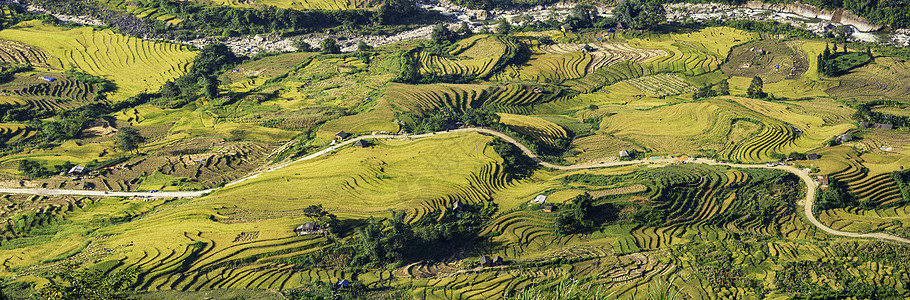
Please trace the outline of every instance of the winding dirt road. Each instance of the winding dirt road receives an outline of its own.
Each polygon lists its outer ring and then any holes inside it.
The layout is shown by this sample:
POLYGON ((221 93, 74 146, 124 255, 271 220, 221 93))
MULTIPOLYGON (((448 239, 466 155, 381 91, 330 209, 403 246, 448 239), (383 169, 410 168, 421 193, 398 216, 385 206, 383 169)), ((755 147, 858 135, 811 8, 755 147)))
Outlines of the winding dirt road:
MULTIPOLYGON (((588 169, 629 165, 679 162, 679 159, 662 159, 652 160, 646 159, 600 163, 585 163, 568 166, 555 165, 544 161, 523 144, 503 133, 494 130, 479 128, 463 128, 448 131, 414 135, 375 134, 359 136, 342 142, 306 156, 295 160, 277 165, 234 181, 224 186, 231 186, 257 177, 261 174, 274 171, 295 163, 316 158, 363 139, 383 139, 412 140, 446 134, 466 132, 475 132, 498 137, 516 146, 528 156, 544 167, 562 170, 588 169)), ((895 241, 910 244, 910 240, 883 233, 857 233, 835 230, 818 221, 812 212, 818 186, 807 172, 790 166, 779 166, 769 167, 763 164, 732 164, 722 163, 707 159, 700 158, 687 161, 689 163, 695 163, 709 165, 725 165, 730 167, 756 169, 762 168, 782 170, 796 175, 803 181, 807 188, 806 197, 802 204, 806 216, 813 225, 827 233, 833 235, 857 238, 870 238, 895 241)), ((106 192, 102 191, 47 189, 40 188, 18 189, 0 188, 0 193, 15 194, 60 195, 105 196, 164 198, 180 197, 185 198, 194 198, 221 188, 195 191, 143 193, 139 192, 106 192)))

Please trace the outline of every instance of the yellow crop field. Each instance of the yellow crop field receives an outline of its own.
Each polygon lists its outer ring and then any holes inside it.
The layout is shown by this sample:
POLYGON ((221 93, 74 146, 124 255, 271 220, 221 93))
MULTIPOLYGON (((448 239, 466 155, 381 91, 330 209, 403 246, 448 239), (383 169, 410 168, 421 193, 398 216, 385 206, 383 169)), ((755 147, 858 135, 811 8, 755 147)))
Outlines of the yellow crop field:
POLYGON ((499 113, 500 118, 500 122, 517 132, 531 136, 544 142, 552 146, 556 146, 558 140, 568 137, 566 131, 560 126, 552 122, 536 117, 503 113, 499 113))
POLYGON ((111 80, 118 88, 109 98, 113 101, 120 101, 142 92, 157 91, 164 82, 177 78, 186 72, 195 54, 185 46, 159 42, 146 41, 136 38, 123 36, 108 30, 97 31, 88 27, 71 29, 55 27, 36 21, 28 21, 0 31, 0 39, 15 41, 38 48, 59 59, 47 61, 50 67, 58 69, 76 68, 90 74, 111 80))
POLYGON ((369 8, 377 5, 377 1, 365 0, 262 0, 253 2, 240 0, 213 0, 208 2, 213 2, 220 5, 257 8, 264 7, 272 7, 288 9, 305 10, 343 10, 363 8, 369 8))

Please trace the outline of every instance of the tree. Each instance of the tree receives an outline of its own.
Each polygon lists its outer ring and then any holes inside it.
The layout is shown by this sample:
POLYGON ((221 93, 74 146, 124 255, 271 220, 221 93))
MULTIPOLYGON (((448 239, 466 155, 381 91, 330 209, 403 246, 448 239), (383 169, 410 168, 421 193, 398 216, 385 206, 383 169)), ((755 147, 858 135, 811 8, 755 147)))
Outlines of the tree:
POLYGON ((131 154, 133 150, 138 150, 139 145, 147 140, 143 137, 141 135, 137 129, 130 127, 124 127, 119 129, 116 136, 118 149, 131 152, 131 154))
POLYGON ((171 81, 167 81, 161 88, 159 92, 162 97, 169 99, 173 99, 179 96, 180 94, 180 90, 175 83, 171 81))
POLYGON ((638 29, 650 29, 666 21, 666 12, 664 8, 658 1, 650 0, 643 2, 636 0, 625 0, 618 5, 613 11, 616 21, 625 24, 630 27, 638 29))
POLYGON ((359 40, 357 46, 357 50, 361 52, 368 51, 373 49, 372 47, 362 40, 359 40))
POLYGON ((474 34, 469 25, 467 22, 463 21, 460 26, 457 30, 456 32, 459 36, 463 38, 474 34))
POLYGON ((431 37, 432 41, 438 45, 446 44, 450 43, 455 40, 456 36, 455 33, 450 30, 447 26, 442 23, 438 23, 434 28, 432 32, 431 37))
POLYGON ((511 31, 511 26, 508 21, 504 18, 500 18, 500 20, 496 28, 496 33, 502 35, 506 35, 510 33, 511 31))
POLYGON ((585 193, 575 197, 570 204, 563 206, 554 222, 555 230, 560 234, 568 234, 590 229, 595 225, 594 217, 592 213, 594 200, 590 194, 585 193))
POLYGON ((765 98, 767 94, 763 92, 763 80, 758 76, 754 76, 749 87, 747 90, 747 97, 752 98, 758 99, 765 98))
POLYGON ((406 24, 410 17, 417 15, 418 12, 416 4, 413 0, 382 0, 379 8, 376 14, 376 21, 381 24, 389 25, 394 24, 406 24))
POLYGON ((319 219, 323 217, 328 215, 328 212, 325 211, 321 204, 317 205, 312 205, 307 207, 303 209, 303 213, 304 215, 312 218, 314 222, 318 222, 319 219))
POLYGON ((307 42, 303 39, 297 39, 292 42, 292 45, 296 48, 298 52, 313 52, 314 50, 312 46, 307 42))
POLYGON ((728 95, 730 94, 729 89, 729 84, 727 80, 726 78, 717 84, 717 88, 716 90, 718 95, 728 95))
POLYGON ((340 46, 338 45, 336 40, 331 38, 327 38, 322 41, 320 45, 321 49, 321 53, 328 54, 337 54, 341 52, 340 46))
POLYGON ((213 76, 200 76, 197 83, 203 90, 206 97, 210 100, 214 99, 219 95, 218 88, 219 83, 218 79, 213 76))
POLYGON ((577 5, 572 8, 566 22, 574 28, 585 28, 593 26, 593 20, 592 15, 596 15, 591 11, 595 10, 593 6, 587 5, 577 5))
POLYGON ((26 176, 30 178, 35 178, 47 176, 49 172, 41 163, 37 161, 24 159, 19 161, 18 170, 22 172, 26 176))
POLYGON ((596 104, 593 104, 589 105, 588 109, 594 111, 599 109, 599 105, 598 107, 596 104))

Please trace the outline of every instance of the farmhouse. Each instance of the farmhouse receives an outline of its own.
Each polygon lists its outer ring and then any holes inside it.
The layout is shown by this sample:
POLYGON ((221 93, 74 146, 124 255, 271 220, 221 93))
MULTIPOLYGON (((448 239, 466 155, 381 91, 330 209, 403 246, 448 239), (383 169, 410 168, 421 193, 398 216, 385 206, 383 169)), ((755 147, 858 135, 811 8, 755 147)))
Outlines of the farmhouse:
POLYGON ((454 202, 453 203, 453 210, 455 211, 459 211, 459 212, 463 210, 463 205, 460 201, 456 201, 454 202))
POLYGON ((817 183, 822 186, 826 186, 829 184, 829 180, 828 175, 818 175, 816 179, 817 183))
POLYGON ((502 257, 500 256, 496 256, 493 260, 492 264, 495 266, 499 266, 504 264, 504 261, 502 257))
POLYGON ((488 256, 484 256, 480 258, 480 263, 481 267, 489 267, 493 266, 493 260, 488 256))
POLYGON ((845 134, 838 135, 835 139, 838 143, 842 143, 851 141, 852 139, 852 135, 851 137, 850 133, 843 133, 845 134))
POLYGON ((807 160, 815 160, 819 158, 819 155, 816 153, 809 153, 811 154, 807 154, 806 157, 807 160))
POLYGON ((621 150, 619 153, 619 157, 630 157, 629 152, 626 150, 621 150))
POLYGON ((307 222, 297 227, 294 231, 298 236, 305 235, 313 233, 320 231, 322 227, 313 222, 307 222))
POLYGON ((368 141, 364 140, 358 140, 358 141, 354 143, 354 146, 359 148, 363 148, 371 146, 370 145, 370 143, 368 141))
POLYGON ((336 139, 341 140, 348 138, 350 135, 350 134, 343 131, 339 131, 335 136, 336 139))
POLYGON ((543 211, 549 213, 550 213, 554 212, 557 208, 555 205, 551 204, 546 204, 548 205, 544 205, 543 211))
POLYGON ((532 203, 537 204, 539 204, 544 203, 547 197, 544 195, 539 195, 535 197, 536 198, 532 200, 532 203))
POLYGON ((82 175, 87 173, 87 169, 85 167, 79 166, 73 166, 68 172, 68 174, 78 175, 82 175))
POLYGON ((560 26, 560 30, 563 32, 570 33, 572 32, 573 28, 570 24, 564 24, 560 26))
POLYGON ((56 80, 55 78, 51 77, 45 77, 41 76, 43 77, 39 77, 40 79, 48 82, 52 82, 56 80))

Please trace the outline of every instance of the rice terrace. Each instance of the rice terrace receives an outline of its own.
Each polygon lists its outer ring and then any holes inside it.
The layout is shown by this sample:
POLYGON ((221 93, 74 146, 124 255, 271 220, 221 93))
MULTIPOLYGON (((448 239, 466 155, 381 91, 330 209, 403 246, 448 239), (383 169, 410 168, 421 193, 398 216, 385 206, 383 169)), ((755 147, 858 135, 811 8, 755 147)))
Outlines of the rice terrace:
POLYGON ((652 0, 570 1, 104 0, 33 0, 0 2, 0 299, 910 299, 910 169, 910 1, 664 1, 652 0))

